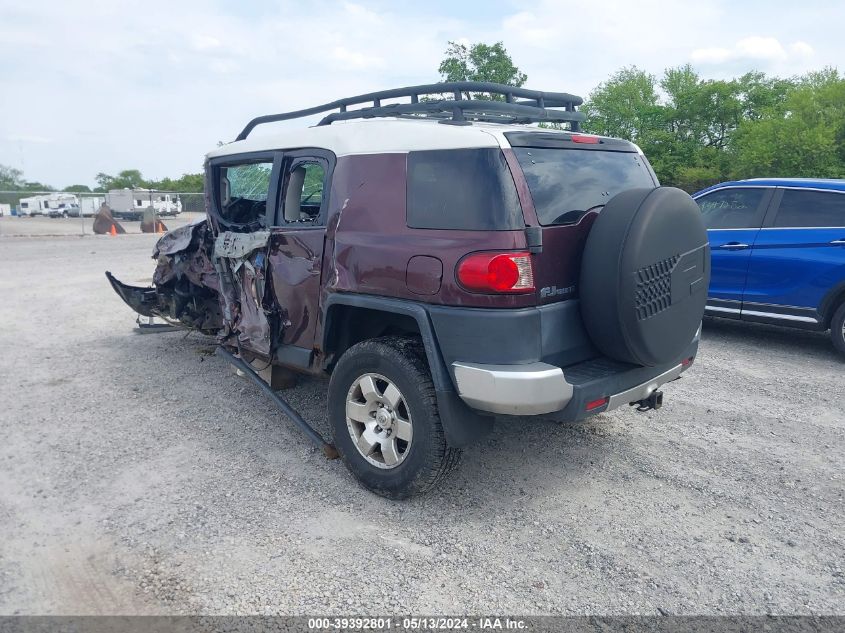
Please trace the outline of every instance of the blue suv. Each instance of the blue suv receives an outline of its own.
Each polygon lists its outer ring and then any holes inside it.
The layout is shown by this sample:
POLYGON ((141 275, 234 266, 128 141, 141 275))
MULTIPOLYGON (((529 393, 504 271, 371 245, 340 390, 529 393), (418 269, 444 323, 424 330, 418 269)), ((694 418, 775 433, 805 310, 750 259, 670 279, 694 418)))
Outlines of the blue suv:
POLYGON ((805 179, 751 179, 714 185, 693 195, 701 210, 710 241, 712 256, 712 272, 706 311, 707 315, 824 331, 830 329, 834 346, 845 355, 845 180, 805 179))

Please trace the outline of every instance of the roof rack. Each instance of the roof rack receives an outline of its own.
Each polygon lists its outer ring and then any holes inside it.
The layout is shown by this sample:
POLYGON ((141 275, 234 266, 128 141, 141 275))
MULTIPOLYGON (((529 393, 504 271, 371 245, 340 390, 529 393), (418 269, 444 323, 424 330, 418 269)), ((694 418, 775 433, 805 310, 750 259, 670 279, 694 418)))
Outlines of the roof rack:
POLYGON ((580 97, 565 93, 543 92, 488 82, 461 81, 457 82, 445 82, 386 90, 337 100, 333 102, 297 111, 260 116, 250 121, 235 140, 244 140, 259 125, 309 116, 333 110, 337 111, 323 118, 317 125, 328 125, 335 121, 381 117, 432 118, 442 123, 468 126, 472 121, 487 122, 518 123, 545 122, 570 123, 572 131, 577 131, 585 116, 574 109, 584 102, 580 97), (472 98, 472 92, 494 95, 504 99, 494 100, 472 98), (382 100, 410 98, 410 102, 381 105, 382 100), (367 107, 351 110, 347 107, 370 103, 367 107))

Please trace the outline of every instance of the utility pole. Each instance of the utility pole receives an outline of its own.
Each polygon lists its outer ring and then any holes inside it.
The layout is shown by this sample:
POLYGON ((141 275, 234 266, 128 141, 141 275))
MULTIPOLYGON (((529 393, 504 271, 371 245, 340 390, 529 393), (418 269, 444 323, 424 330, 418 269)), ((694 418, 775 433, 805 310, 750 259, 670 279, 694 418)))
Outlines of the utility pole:
POLYGON ((84 220, 83 203, 82 205, 83 199, 81 191, 78 199, 79 204, 78 207, 81 222, 82 236, 86 235, 85 234, 85 225, 84 220))

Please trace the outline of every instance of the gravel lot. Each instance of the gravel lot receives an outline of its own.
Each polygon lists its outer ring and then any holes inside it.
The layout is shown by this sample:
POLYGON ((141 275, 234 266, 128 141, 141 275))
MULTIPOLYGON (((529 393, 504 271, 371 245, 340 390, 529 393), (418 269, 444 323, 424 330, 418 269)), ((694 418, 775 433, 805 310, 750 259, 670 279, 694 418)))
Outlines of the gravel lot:
MULTIPOLYGON (((268 402, 252 384, 234 375, 213 352, 213 340, 181 333, 138 335, 131 311, 113 294, 102 273, 108 269, 129 283, 149 282, 154 265, 148 257, 156 236, 31 238, 0 237, 2 350, 0 373, 0 613, 98 614, 163 613, 385 614, 389 613, 642 614, 845 614, 845 545, 842 460, 845 453, 845 365, 822 334, 708 321, 698 362, 683 379, 667 387, 665 407, 658 412, 617 411, 576 426, 526 420, 501 423, 489 438, 466 453, 462 466, 440 491, 408 502, 389 502, 360 489, 339 461, 327 462, 268 402)), ((287 395, 304 416, 324 430, 324 381, 307 379, 287 395)), ((5 217, 0 233, 8 237, 10 224, 30 221, 5 217)))

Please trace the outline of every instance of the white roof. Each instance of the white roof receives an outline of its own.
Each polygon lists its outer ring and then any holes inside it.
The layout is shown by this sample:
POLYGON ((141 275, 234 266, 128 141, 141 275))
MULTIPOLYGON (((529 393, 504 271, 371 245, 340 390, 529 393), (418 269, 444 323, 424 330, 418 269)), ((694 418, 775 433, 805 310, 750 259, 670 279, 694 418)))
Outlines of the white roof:
MULTIPOLYGON (((508 146, 503 132, 539 129, 522 125, 510 125, 486 123, 475 123, 468 125, 441 124, 434 120, 419 120, 386 118, 332 123, 328 125, 278 131, 272 134, 262 134, 260 127, 247 139, 226 144, 209 153, 209 158, 252 152, 309 147, 329 150, 340 156, 353 154, 400 153, 417 150, 476 148, 508 146)), ((543 132, 553 133, 556 131, 543 128, 543 132)))

